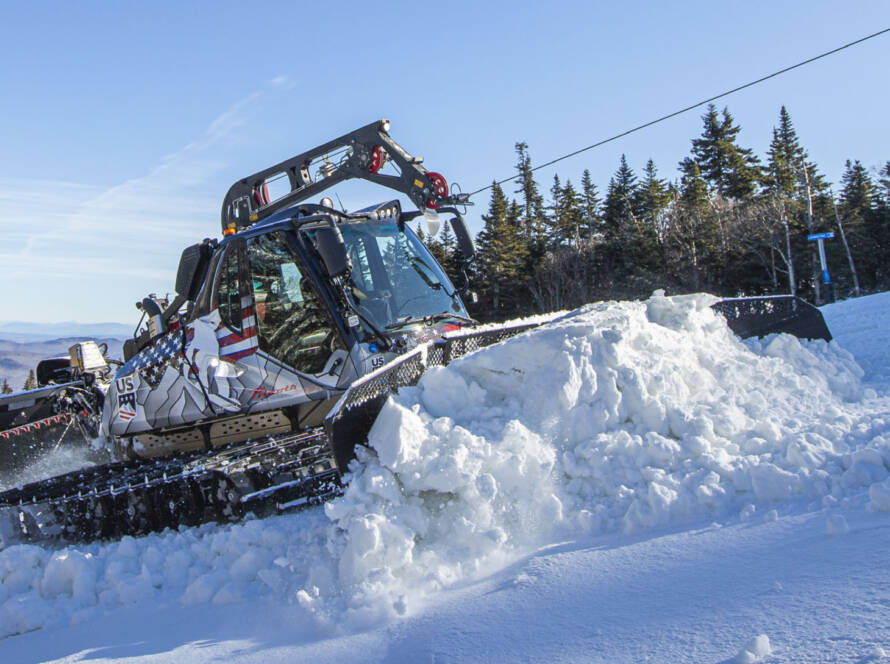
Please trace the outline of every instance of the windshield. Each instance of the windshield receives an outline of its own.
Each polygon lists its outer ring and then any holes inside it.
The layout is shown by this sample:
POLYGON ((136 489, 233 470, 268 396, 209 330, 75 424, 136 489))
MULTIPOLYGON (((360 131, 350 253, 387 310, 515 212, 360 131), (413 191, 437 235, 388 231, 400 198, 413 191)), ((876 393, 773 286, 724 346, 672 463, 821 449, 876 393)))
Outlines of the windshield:
POLYGON ((408 319, 417 319, 444 313, 466 318, 467 313, 451 282, 433 257, 409 227, 401 231, 396 223, 368 223, 343 224, 339 226, 352 264, 352 277, 351 300, 357 310, 381 331, 408 319))

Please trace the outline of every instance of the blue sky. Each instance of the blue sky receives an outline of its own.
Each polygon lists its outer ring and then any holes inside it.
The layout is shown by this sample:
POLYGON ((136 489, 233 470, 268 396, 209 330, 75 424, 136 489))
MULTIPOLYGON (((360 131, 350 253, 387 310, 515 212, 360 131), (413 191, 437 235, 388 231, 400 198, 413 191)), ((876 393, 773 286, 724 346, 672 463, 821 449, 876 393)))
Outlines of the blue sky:
MULTIPOLYGON (((526 140, 537 164, 890 25, 890 3, 877 2, 619 3, 556 1, 527 8, 515 2, 365 3, 203 2, 181 3, 9 3, 4 7, 0 67, 0 263, 5 266, 2 319, 47 322, 67 320, 137 322, 135 302, 149 292, 170 291, 182 247, 218 233, 222 196, 234 180, 383 116, 391 119, 393 138, 467 192, 512 174, 515 141, 526 140)), ((786 104, 804 146, 831 182, 838 183, 846 158, 877 168, 890 158, 887 123, 890 34, 722 100, 742 127, 740 143, 764 154, 781 105, 786 104)), ((623 153, 638 173, 651 156, 663 177, 677 178, 676 166, 701 130, 700 109, 539 172, 542 191, 548 191, 554 173, 577 182, 586 167, 603 190, 623 153)), ((349 209, 389 198, 389 191, 348 184, 339 193, 349 209)), ((476 231, 489 199, 483 193, 468 218, 476 231)))

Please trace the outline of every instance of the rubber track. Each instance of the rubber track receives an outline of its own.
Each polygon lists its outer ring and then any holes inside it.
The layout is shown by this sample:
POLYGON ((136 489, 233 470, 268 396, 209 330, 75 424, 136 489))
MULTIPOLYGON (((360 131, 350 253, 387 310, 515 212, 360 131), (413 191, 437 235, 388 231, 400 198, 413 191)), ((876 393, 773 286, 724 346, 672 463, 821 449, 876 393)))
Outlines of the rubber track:
POLYGON ((317 429, 214 450, 158 459, 114 463, 76 471, 0 493, 0 510, 10 516, 15 532, 13 538, 31 541, 62 539, 69 541, 90 541, 136 535, 186 525, 237 520, 249 512, 261 516, 320 502, 340 491, 339 477, 324 430, 317 429))

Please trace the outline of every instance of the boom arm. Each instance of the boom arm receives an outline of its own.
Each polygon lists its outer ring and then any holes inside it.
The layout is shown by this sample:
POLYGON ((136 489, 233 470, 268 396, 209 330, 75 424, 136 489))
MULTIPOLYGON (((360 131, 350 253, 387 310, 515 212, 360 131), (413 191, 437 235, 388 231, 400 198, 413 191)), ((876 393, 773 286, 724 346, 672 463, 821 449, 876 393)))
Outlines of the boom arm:
POLYGON ((231 233, 251 225, 279 210, 304 201, 346 179, 361 178, 406 194, 420 208, 436 209, 442 205, 468 205, 468 194, 449 194, 446 179, 437 173, 429 172, 421 165, 421 160, 411 156, 388 135, 389 121, 384 119, 367 125, 317 147, 240 180, 231 186, 223 202, 221 220, 223 233, 231 233), (269 199, 267 182, 277 176, 286 176, 291 190, 275 200, 269 199), (393 161, 399 172, 398 176, 379 173, 387 160, 393 161), (320 159, 324 160, 318 168, 318 176, 314 181, 309 167, 320 159), (333 163, 327 158, 336 151, 344 151, 339 163, 333 163))

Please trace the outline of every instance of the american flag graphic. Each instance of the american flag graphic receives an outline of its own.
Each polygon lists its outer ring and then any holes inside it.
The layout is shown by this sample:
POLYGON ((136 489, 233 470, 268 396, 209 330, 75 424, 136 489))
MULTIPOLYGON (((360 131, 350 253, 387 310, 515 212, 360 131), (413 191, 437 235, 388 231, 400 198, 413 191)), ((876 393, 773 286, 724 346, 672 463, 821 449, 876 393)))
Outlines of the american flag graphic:
MULTIPOLYGON (((153 387, 158 384, 168 365, 176 367, 181 363, 182 339, 183 334, 182 330, 177 328, 168 332, 155 341, 151 347, 144 349, 132 358, 117 371, 116 378, 126 376, 138 371, 141 377, 153 387)), ((193 336, 193 331, 188 329, 187 333, 189 337, 193 336)))
POLYGON ((152 346, 142 351, 132 358, 127 364, 133 369, 142 369, 148 366, 159 364, 172 357, 182 350, 182 338, 183 334, 181 330, 177 329, 168 332, 154 342, 152 346))
POLYGON ((232 331, 223 324, 216 330, 216 335, 219 345, 219 351, 220 359, 229 362, 234 362, 239 359, 256 352, 258 346, 256 324, 252 297, 246 296, 241 298, 241 314, 242 330, 240 334, 232 331))
POLYGON ((182 331, 177 329, 169 332, 157 340, 152 347, 136 356, 141 359, 136 365, 141 377, 153 387, 157 386, 166 371, 168 365, 173 366, 178 366, 177 356, 182 350, 182 331))
POLYGON ((118 411, 118 415, 123 421, 128 421, 135 417, 137 413, 127 410, 121 409, 118 411))

